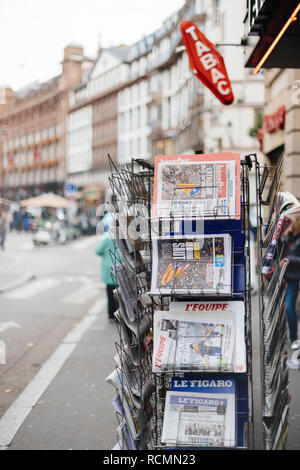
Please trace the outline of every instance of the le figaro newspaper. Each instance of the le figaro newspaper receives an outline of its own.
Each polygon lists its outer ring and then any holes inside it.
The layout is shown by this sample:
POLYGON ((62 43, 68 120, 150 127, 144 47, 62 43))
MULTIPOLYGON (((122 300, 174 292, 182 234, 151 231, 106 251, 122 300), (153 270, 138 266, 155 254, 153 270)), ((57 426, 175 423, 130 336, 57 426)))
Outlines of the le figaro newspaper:
POLYGON ((183 216, 199 216, 207 218, 240 218, 240 154, 234 153, 221 153, 217 154, 186 155, 168 156, 155 156, 155 172, 153 206, 152 218, 183 216))
POLYGON ((172 381, 171 390, 167 392, 165 405, 163 427, 161 441, 170 446, 223 447, 234 447, 236 444, 236 396, 235 377, 225 379, 213 378, 203 376, 203 379, 173 378, 172 381))
POLYGON ((154 312, 153 333, 154 340, 153 346, 152 371, 156 373, 167 371, 188 370, 197 370, 226 371, 238 373, 246 372, 245 320, 244 301, 215 301, 206 302, 170 302, 170 311, 158 311, 154 312))

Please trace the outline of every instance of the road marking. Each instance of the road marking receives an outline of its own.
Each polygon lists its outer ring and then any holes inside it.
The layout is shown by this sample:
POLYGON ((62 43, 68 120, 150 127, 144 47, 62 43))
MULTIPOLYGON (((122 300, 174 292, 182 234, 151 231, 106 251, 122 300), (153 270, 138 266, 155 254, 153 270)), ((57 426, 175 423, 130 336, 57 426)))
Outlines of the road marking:
POLYGON ((48 360, 44 364, 34 378, 8 409, 0 420, 0 450, 6 450, 11 443, 14 437, 31 411, 58 373, 68 358, 69 358, 79 342, 87 331, 97 319, 99 314, 106 304, 106 299, 104 298, 100 304, 98 299, 89 310, 86 316, 81 320, 77 326, 66 335, 60 344, 48 360))
POLYGON ((60 282, 58 280, 49 278, 44 278, 42 279, 38 279, 34 280, 22 287, 16 289, 10 292, 3 294, 3 298, 14 299, 23 299, 27 298, 32 297, 52 288, 60 282))
POLYGON ((63 303, 83 305, 84 304, 93 297, 97 295, 99 296, 99 283, 92 283, 88 284, 84 284, 80 287, 76 289, 63 298, 62 298, 61 302, 63 303))
POLYGON ((99 299, 95 301, 88 311, 88 314, 100 314, 102 312, 103 308, 103 298, 99 298, 99 299))
POLYGON ((20 325, 14 321, 8 321, 6 322, 0 322, 0 333, 1 333, 10 328, 21 328, 21 325, 20 325))

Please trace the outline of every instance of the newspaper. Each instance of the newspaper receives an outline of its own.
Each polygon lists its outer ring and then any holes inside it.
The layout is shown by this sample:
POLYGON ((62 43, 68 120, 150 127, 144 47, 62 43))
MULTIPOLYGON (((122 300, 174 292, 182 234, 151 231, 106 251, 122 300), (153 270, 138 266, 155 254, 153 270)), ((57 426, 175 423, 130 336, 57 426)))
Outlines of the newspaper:
POLYGON ((117 430, 118 441, 121 445, 122 450, 138 450, 138 448, 137 443, 140 441, 135 441, 133 440, 129 429, 125 419, 124 418, 118 427, 117 430))
POLYGON ((292 217, 299 214, 300 205, 299 202, 295 196, 288 192, 278 192, 274 198, 274 204, 273 211, 271 208, 269 220, 267 224, 268 231, 265 235, 263 240, 264 246, 268 245, 270 242, 280 215, 285 215, 286 217, 290 216, 292 217))
POLYGON ((131 323, 129 328, 123 318, 118 310, 114 313, 120 327, 120 333, 121 339, 123 343, 128 346, 128 353, 134 365, 138 365, 140 360, 140 356, 144 356, 147 352, 152 350, 152 333, 150 330, 150 322, 147 316, 143 317, 139 325, 131 323))
POLYGON ((130 321, 135 321, 137 316, 136 300, 135 291, 134 292, 135 287, 132 281, 131 276, 128 276, 126 271, 123 265, 119 264, 112 267, 112 271, 115 278, 119 287, 121 296, 125 306, 130 321))
POLYGON ((292 223, 292 219, 284 214, 280 216, 273 234, 271 242, 267 250, 262 262, 262 274, 269 274, 272 268, 275 251, 279 241, 284 233, 292 223))
POLYGON ((133 399, 133 395, 130 393, 125 376, 121 369, 117 367, 105 380, 115 388, 118 394, 123 407, 125 418, 131 433, 132 439, 137 439, 140 435, 142 429, 141 424, 141 415, 140 408, 137 407, 133 399))
POLYGON ((132 394, 137 396, 141 400, 145 401, 149 399, 150 396, 154 390, 154 385, 152 381, 149 376, 148 369, 151 364, 147 364, 148 360, 147 356, 140 360, 139 365, 135 365, 129 353, 130 349, 128 346, 124 349, 118 347, 118 353, 113 357, 118 367, 125 373, 127 384, 129 387, 132 394))
POLYGON ((245 326, 246 321, 245 314, 245 305, 243 301, 237 300, 218 301, 204 301, 170 302, 170 313, 173 312, 179 313, 185 315, 185 318, 189 318, 193 320, 195 316, 200 319, 201 317, 216 318, 220 323, 224 320, 228 320, 232 321, 234 326, 233 333, 234 343, 233 360, 232 364, 234 368, 234 373, 242 373, 246 372, 246 349, 245 326))
POLYGON ((153 206, 152 217, 155 218, 180 216, 184 215, 185 217, 194 216, 209 218, 240 218, 240 154, 228 153, 214 154, 163 156, 155 156, 155 173, 153 206))
MULTIPOLYGON (((244 333, 244 306, 242 301, 232 301, 230 308, 226 302, 219 303, 225 310, 216 312, 200 311, 187 313, 182 310, 178 312, 172 311, 155 311, 154 316, 154 346, 152 364, 152 372, 160 372, 174 370, 205 370, 246 372, 246 349, 244 333)), ((212 302, 196 304, 197 305, 213 306, 218 304, 212 302)), ((185 304, 189 306, 194 304, 185 304)))
POLYGON ((163 426, 161 441, 167 445, 179 447, 183 446, 194 447, 235 447, 235 393, 218 393, 216 389, 212 394, 212 389, 202 393, 190 391, 167 391, 166 397, 163 426))
POLYGON ((126 313, 126 317, 130 323, 136 322, 138 317, 142 316, 142 313, 145 307, 142 301, 138 295, 139 290, 145 288, 146 284, 146 273, 140 273, 135 276, 127 272, 125 268, 122 264, 118 264, 111 267, 112 272, 114 277, 115 278, 119 288, 117 293, 119 294, 118 303, 124 314, 126 313))
POLYGON ((182 294, 211 294, 230 295, 232 290, 231 281, 231 236, 228 234, 211 234, 213 235, 180 236, 182 237, 162 236, 153 239, 152 245, 153 255, 151 289, 151 294, 171 294, 175 293, 182 294))
POLYGON ((264 312, 264 317, 266 320, 270 319, 271 315, 274 310, 274 309, 284 294, 285 287, 284 276, 287 266, 288 262, 286 260, 283 264, 279 273, 277 282, 274 288, 273 292, 270 292, 270 296, 267 300, 264 312))

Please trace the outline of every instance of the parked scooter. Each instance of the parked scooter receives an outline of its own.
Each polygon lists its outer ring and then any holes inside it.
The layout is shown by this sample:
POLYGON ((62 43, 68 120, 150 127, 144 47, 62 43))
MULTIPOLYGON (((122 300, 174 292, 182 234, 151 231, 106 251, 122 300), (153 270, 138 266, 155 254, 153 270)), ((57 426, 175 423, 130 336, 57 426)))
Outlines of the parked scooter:
POLYGON ((57 227, 55 227, 55 223, 53 223, 49 221, 47 221, 42 228, 39 228, 33 235, 33 242, 35 246, 42 246, 58 244, 59 238, 59 233, 57 227))

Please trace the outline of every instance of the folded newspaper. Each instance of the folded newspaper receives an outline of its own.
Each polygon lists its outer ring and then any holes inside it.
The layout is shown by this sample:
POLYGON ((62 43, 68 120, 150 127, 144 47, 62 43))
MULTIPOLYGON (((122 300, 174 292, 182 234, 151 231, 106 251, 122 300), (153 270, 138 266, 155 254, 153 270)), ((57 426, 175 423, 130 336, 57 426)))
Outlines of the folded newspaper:
POLYGON ((133 439, 137 439, 140 435, 142 429, 141 416, 141 411, 136 406, 133 399, 133 396, 130 392, 125 375, 120 368, 116 368, 105 380, 115 388, 118 394, 123 407, 125 418, 131 433, 133 439))
POLYGON ((114 358, 117 365, 124 373, 126 378, 127 385, 128 385, 132 394, 140 398, 141 401, 145 401, 148 400, 154 390, 154 384, 149 376, 148 370, 150 366, 149 361, 147 356, 140 360, 140 364, 135 365, 129 352, 130 348, 128 346, 123 349, 118 346, 118 351, 114 358))
POLYGON ((173 379, 172 386, 172 390, 166 393, 166 398, 162 434, 161 441, 168 446, 181 447, 232 447, 236 446, 235 382, 234 378, 222 380, 207 378, 199 376, 197 379, 173 379))
POLYGON ((152 364, 152 372, 160 372, 178 370, 201 370, 230 371, 241 373, 246 372, 246 350, 244 330, 245 318, 244 303, 240 301, 218 302, 211 301, 209 302, 171 302, 169 311, 155 311, 154 316, 153 328, 154 346, 152 364))
POLYGON ((300 205, 298 200, 295 196, 288 192, 277 192, 274 198, 274 202, 273 211, 271 208, 271 212, 267 226, 267 231, 264 236, 263 242, 265 247, 269 244, 274 233, 276 225, 281 215, 292 218, 300 213, 300 205))
POLYGON ((180 216, 184 215, 185 217, 194 216, 209 218, 240 218, 240 154, 228 153, 189 155, 155 156, 155 172, 153 206, 152 217, 155 218, 180 216))
POLYGON ((175 237, 171 236, 161 236, 153 239, 152 244, 153 257, 152 268, 151 293, 160 295, 163 294, 172 294, 176 293, 180 294, 223 295, 230 295, 232 290, 231 279, 231 236, 228 234, 212 234, 210 235, 203 235, 175 237))

